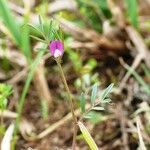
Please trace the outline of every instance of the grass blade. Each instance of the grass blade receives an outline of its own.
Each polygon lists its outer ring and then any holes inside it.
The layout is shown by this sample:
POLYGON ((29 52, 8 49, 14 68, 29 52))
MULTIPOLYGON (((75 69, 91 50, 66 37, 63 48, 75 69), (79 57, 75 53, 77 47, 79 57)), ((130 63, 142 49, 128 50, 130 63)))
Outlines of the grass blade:
POLYGON ((25 85, 23 89, 23 91, 19 100, 19 103, 17 109, 18 116, 16 120, 15 127, 14 135, 15 137, 18 131, 18 127, 20 120, 20 119, 22 112, 25 100, 25 98, 29 88, 31 82, 35 71, 45 51, 40 51, 37 56, 33 63, 32 64, 30 68, 30 71, 28 75, 27 79, 25 83, 25 85))
POLYGON ((143 77, 139 77, 141 76, 134 70, 129 66, 127 64, 125 67, 128 71, 130 73, 134 76, 139 83, 140 84, 141 84, 145 92, 150 95, 150 86, 149 88, 148 84, 146 84, 146 82, 141 78, 143 77))
POLYGON ((19 45, 21 48, 21 37, 20 39, 21 35, 19 29, 20 29, 20 25, 15 22, 17 21, 14 21, 14 17, 13 17, 11 12, 8 6, 8 4, 7 0, 0 0, 0 16, 1 16, 4 23, 5 24, 12 35, 13 39, 17 45, 19 45))
POLYGON ((26 23, 25 26, 24 24, 21 30, 21 34, 22 32, 21 37, 21 46, 23 53, 26 57, 26 59, 29 61, 27 62, 31 62, 32 57, 31 56, 31 50, 30 39, 30 35, 29 37, 30 33, 29 27, 26 23))
POLYGON ((137 7, 138 9, 137 4, 137 0, 126 0, 128 14, 132 25, 137 28, 138 26, 138 14, 137 7))
POLYGON ((98 150, 98 148, 95 142, 91 136, 89 132, 85 126, 84 126, 82 122, 78 122, 79 127, 85 140, 89 146, 91 150, 98 150))

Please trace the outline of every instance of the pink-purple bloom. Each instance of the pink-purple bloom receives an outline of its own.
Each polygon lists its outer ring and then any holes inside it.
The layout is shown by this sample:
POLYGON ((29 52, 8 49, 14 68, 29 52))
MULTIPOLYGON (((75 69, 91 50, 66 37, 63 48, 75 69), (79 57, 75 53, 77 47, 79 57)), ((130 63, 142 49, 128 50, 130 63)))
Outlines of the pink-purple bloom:
POLYGON ((58 40, 54 40, 50 42, 49 47, 51 55, 55 57, 56 58, 62 56, 64 52, 64 46, 62 42, 63 41, 58 40))

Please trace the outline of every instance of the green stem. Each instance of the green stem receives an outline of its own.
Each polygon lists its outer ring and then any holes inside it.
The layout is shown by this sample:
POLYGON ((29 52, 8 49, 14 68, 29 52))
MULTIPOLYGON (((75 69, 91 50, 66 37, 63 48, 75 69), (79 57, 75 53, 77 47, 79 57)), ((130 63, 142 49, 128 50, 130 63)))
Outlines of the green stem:
POLYGON ((73 137, 72 149, 75 150, 76 142, 77 127, 77 118, 75 114, 73 101, 70 90, 67 83, 63 70, 60 62, 60 61, 59 57, 58 59, 56 59, 57 64, 59 68, 62 79, 66 90, 68 94, 69 102, 72 115, 74 128, 73 137))
POLYGON ((39 63, 45 51, 40 51, 37 55, 37 56, 31 66, 30 71, 28 75, 27 79, 25 83, 25 85, 23 89, 23 91, 19 100, 17 109, 17 113, 18 115, 15 122, 14 136, 14 140, 12 145, 12 149, 14 150, 15 149, 16 141, 17 143, 16 139, 17 141, 16 137, 18 132, 19 125, 21 118, 22 113, 25 101, 25 98, 27 94, 30 84, 34 75, 35 70, 36 70, 39 63))

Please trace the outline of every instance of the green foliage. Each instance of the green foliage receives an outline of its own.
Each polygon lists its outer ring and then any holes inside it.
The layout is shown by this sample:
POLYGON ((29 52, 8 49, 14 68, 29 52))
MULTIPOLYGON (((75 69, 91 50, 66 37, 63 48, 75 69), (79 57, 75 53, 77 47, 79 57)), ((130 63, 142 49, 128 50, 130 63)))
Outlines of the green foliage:
POLYGON ((150 71, 147 67, 146 65, 142 64, 142 67, 146 76, 149 78, 150 78, 150 71))
POLYGON ((97 84, 98 83, 94 84, 92 88, 91 99, 91 105, 93 106, 95 102, 97 94, 97 90, 98 86, 97 84))
POLYGON ((79 99, 80 99, 80 104, 81 110, 84 114, 85 110, 85 107, 86 101, 84 93, 81 93, 81 95, 79 99))
POLYGON ((81 14, 83 14, 86 19, 88 24, 94 29, 100 32, 102 32, 102 20, 104 20, 106 18, 111 18, 111 13, 107 5, 107 0, 97 0, 93 1, 89 0, 77 0, 78 5, 80 9, 81 14))
MULTIPOLYGON (((112 90, 113 86, 113 84, 111 84, 105 89, 100 93, 102 94, 97 94, 99 93, 98 89, 98 85, 97 83, 93 85, 91 94, 90 98, 91 96, 91 102, 90 100, 91 105, 89 109, 85 110, 86 103, 86 101, 87 103, 85 94, 82 93, 80 97, 80 105, 82 112, 83 113, 81 118, 84 118, 89 119, 94 121, 92 122, 96 122, 97 121, 94 119, 98 118, 96 113, 92 113, 96 111, 97 112, 106 110, 104 109, 105 105, 111 102, 111 98, 110 100, 108 97, 112 90)), ((97 120, 98 122, 99 120, 99 119, 97 120)))
POLYGON ((80 130, 81 131, 83 136, 85 140, 89 146, 91 150, 98 150, 98 148, 95 142, 87 129, 82 122, 78 122, 78 123, 80 130))
POLYGON ((12 87, 10 85, 4 84, 1 83, 0 86, 0 109, 2 110, 6 109, 7 105, 7 104, 8 99, 7 101, 8 96, 12 93, 12 87))
POLYGON ((106 100, 108 103, 109 99, 106 99, 109 93, 111 92, 114 85, 115 84, 110 84, 102 93, 100 98, 102 102, 106 100))
MULTIPOLYGON (((92 86, 91 99, 91 107, 87 110, 85 109, 86 103, 87 102, 86 99, 85 95, 82 93, 80 97, 80 106, 83 114, 82 115, 80 118, 81 121, 84 118, 88 119, 94 124, 96 124, 103 121, 107 119, 105 116, 97 112, 102 111, 106 110, 105 109, 103 105, 108 103, 112 100, 108 99, 108 96, 112 90, 113 86, 113 84, 111 84, 104 90, 103 91, 98 101, 97 102, 98 90, 98 85, 97 83, 92 86), (102 107, 101 105, 102 102, 102 107)), ((96 145, 96 144, 88 131, 84 125, 80 122, 78 122, 79 127, 85 140, 89 146, 91 150, 96 150, 99 148, 96 145)))
MULTIPOLYGON (((38 28, 32 25, 28 25, 33 28, 41 34, 42 37, 43 35, 44 40, 46 44, 43 44, 43 48, 39 49, 39 51, 35 59, 30 66, 29 73, 23 89, 21 96, 19 100, 19 103, 17 108, 18 116, 16 120, 15 133, 16 134, 18 130, 18 126, 20 121, 20 119, 22 112, 25 101, 25 98, 27 94, 30 84, 33 78, 34 73, 37 68, 38 65, 42 57, 47 49, 48 43, 49 45, 49 40, 51 40, 53 39, 50 39, 50 36, 47 36, 44 32, 44 24, 41 17, 39 17, 40 27, 41 28, 38 28)), ((55 28, 51 30, 53 30, 53 34, 57 34, 57 36, 59 36, 60 38, 58 30, 55 30, 55 28)), ((46 112, 45 103, 43 106, 45 110, 44 114, 46 112)), ((51 31, 47 32, 49 33, 51 31)), ((49 31, 50 30, 52 29, 49 29, 49 31)), ((52 38, 53 38, 55 37, 51 37, 52 38)), ((52 25, 51 26, 52 28, 52 25)))
MULTIPOLYGON (((88 119, 91 123, 96 124, 100 123, 106 120, 107 118, 105 115, 100 113, 96 111, 91 111, 85 115, 84 118, 88 119)), ((102 107, 101 107, 101 108, 105 109, 102 107)))
MULTIPOLYGON (((76 72, 80 72, 82 68, 82 61, 79 53, 74 51, 71 49, 67 49, 67 52, 71 61, 72 61, 73 66, 76 72)), ((68 42, 70 41, 66 41, 66 45, 68 42)))
POLYGON ((28 62, 31 62, 32 57, 31 50, 30 38, 29 34, 30 34, 29 26, 25 23, 22 27, 21 30, 21 34, 22 32, 21 37, 21 46, 23 54, 25 55, 28 62))
POLYGON ((2 19, 2 20, 8 29, 11 33, 13 38, 17 45, 21 46, 20 43, 21 45, 21 40, 20 36, 21 38, 20 29, 19 31, 20 27, 20 25, 16 22, 18 21, 14 21, 14 16, 12 16, 12 14, 7 4, 8 3, 7 0, 0 0, 0 15, 2 19))
MULTIPOLYGON (((2 112, 7 108, 8 98, 12 92, 12 86, 8 85, 9 84, 0 83, 0 108, 1 112, 2 112)), ((5 127, 3 123, 3 115, 0 116, 1 121, 0 128, 0 135, 3 135, 5 132, 5 127)))
POLYGON ((125 0, 125 1, 127 5, 127 9, 128 15, 132 25, 137 28, 138 26, 138 11, 137 0, 125 0))
POLYGON ((102 12, 105 17, 109 18, 113 17, 112 16, 107 4, 107 0, 96 0, 96 2, 94 3, 98 4, 99 8, 102 12))
POLYGON ((39 52, 35 59, 30 67, 30 70, 26 81, 22 92, 21 96, 19 100, 19 103, 17 108, 18 116, 16 122, 16 128, 18 128, 18 126, 20 119, 24 104, 26 95, 27 93, 31 82, 35 71, 36 70, 39 63, 45 51, 44 52, 43 50, 39 52))
POLYGON ((39 41, 48 45, 51 40, 55 40, 55 39, 59 40, 63 40, 63 36, 62 31, 59 27, 57 23, 57 22, 50 20, 49 22, 46 18, 45 21, 40 15, 39 18, 39 27, 31 24, 27 24, 29 25, 31 29, 35 30, 38 34, 40 36, 35 35, 31 35, 29 36, 33 38, 38 41, 39 41))
POLYGON ((28 26, 27 27, 27 22, 28 20, 26 16, 25 15, 23 22, 24 20, 24 24, 22 27, 18 22, 17 18, 16 17, 14 22, 14 15, 13 17, 12 13, 7 4, 7 0, 0 0, 0 16, 2 19, 2 20, 11 34, 11 36, 13 39, 16 45, 21 49, 23 53, 26 57, 29 63, 31 60, 31 53, 30 44, 29 31, 30 33, 28 26))
POLYGON ((85 73, 86 72, 91 72, 96 68, 97 64, 96 60, 93 58, 92 58, 88 60, 83 69, 84 69, 85 73), (85 71, 85 70, 86 70, 87 71, 85 71))
POLYGON ((40 41, 44 41, 45 42, 44 40, 46 39, 46 44, 47 43, 47 39, 45 35, 41 30, 41 29, 31 24, 28 24, 31 28, 35 30, 43 39, 38 38, 40 37, 37 37, 33 35, 30 36, 34 38, 37 40, 39 39, 41 40, 38 41, 42 40, 40 41))

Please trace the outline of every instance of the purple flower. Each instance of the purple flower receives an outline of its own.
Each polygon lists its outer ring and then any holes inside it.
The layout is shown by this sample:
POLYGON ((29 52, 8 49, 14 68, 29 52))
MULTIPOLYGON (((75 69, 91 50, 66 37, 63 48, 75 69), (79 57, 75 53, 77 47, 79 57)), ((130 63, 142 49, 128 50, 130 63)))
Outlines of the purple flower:
POLYGON ((64 49, 63 43, 59 40, 54 40, 50 42, 49 47, 51 55, 55 57, 56 58, 63 55, 64 49))

